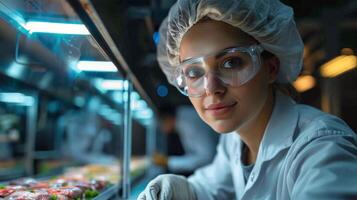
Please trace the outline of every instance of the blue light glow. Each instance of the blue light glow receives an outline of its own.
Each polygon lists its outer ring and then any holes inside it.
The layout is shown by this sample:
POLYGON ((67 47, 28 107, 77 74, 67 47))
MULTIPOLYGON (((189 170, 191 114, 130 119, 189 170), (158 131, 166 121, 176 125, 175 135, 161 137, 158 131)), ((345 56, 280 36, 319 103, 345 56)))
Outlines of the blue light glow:
POLYGON ((164 85, 159 85, 157 88, 157 94, 161 97, 166 97, 168 94, 168 88, 164 85))
POLYGON ((114 93, 113 91, 112 97, 114 100, 115 101, 120 104, 123 102, 123 93, 120 91, 115 91, 114 93))
POLYGON ((25 29, 29 31, 31 33, 39 32, 40 33, 46 33, 61 34, 80 35, 90 35, 90 33, 86 27, 82 24, 76 24, 62 23, 44 22, 34 21, 30 21, 25 24, 25 29))
POLYGON ((32 106, 34 103, 34 98, 30 96, 27 96, 21 93, 0 93, 0 102, 9 103, 18 104, 26 106, 32 106))
POLYGON ((157 45, 159 43, 160 39, 160 34, 158 32, 154 32, 153 37, 154 43, 157 45))
MULTIPOLYGON (((25 70, 26 70, 26 66, 18 63, 17 62, 13 62, 9 65, 11 66, 7 69, 6 68, 6 73, 11 76, 16 78, 20 77, 25 70)), ((27 59, 22 59, 26 61, 24 62, 27 62, 27 59)))
POLYGON ((79 61, 77 64, 76 68, 81 71, 101 72, 116 72, 118 71, 116 67, 112 62, 108 61, 79 61))
POLYGON ((138 101, 140 99, 140 95, 136 92, 134 90, 131 94, 131 101, 138 101))
POLYGON ((147 107, 147 103, 143 100, 139 100, 137 103, 137 108, 140 109, 145 109, 147 107))
POLYGON ((139 110, 135 113, 135 117, 138 119, 151 119, 153 116, 153 112, 150 108, 146 108, 146 109, 139 110))
MULTIPOLYGON (((112 91, 120 91, 122 92, 127 90, 128 88, 128 82, 124 80, 116 79, 106 79, 98 78, 93 81, 93 82, 96 88, 101 91, 103 92, 112 91)), ((116 94, 115 98, 117 98, 119 96, 116 94)), ((121 96, 123 96, 122 99, 124 102, 124 95, 121 96)))
POLYGON ((99 82, 99 87, 104 90, 123 90, 127 88, 128 86, 127 87, 127 82, 126 82, 122 80, 110 80, 104 79, 99 82))

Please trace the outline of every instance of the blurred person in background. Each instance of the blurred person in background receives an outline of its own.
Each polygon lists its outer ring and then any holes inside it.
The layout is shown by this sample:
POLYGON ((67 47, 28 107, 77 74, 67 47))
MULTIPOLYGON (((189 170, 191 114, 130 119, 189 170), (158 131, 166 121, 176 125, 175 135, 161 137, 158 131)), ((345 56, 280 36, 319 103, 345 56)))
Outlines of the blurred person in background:
MULTIPOLYGON (((294 200, 357 199, 356 181, 357 177, 357 136, 342 119, 309 106, 296 103, 291 96, 289 84, 295 80, 301 71, 304 46, 294 21, 293 9, 277 0, 178 0, 170 10, 169 14, 160 27, 160 42, 158 46, 158 61, 170 83, 177 87, 180 92, 188 97, 201 118, 217 132, 222 133, 217 149, 217 153, 212 163, 195 171, 189 178, 172 174, 160 175, 148 183, 147 188, 138 196, 139 200, 168 200, 173 199, 188 200, 235 199, 252 200, 263 199, 294 200)), ((197 139, 197 144, 204 143, 197 139)))
POLYGON ((186 176, 190 175, 198 168, 208 164, 213 160, 215 154, 219 136, 217 133, 201 120, 197 113, 192 106, 179 106, 176 110, 175 114, 171 115, 165 114, 161 121, 161 128, 164 133, 168 133, 169 137, 176 132, 180 138, 173 138, 180 140, 184 151, 184 155, 173 155, 169 152, 171 147, 177 148, 178 144, 173 141, 168 140, 168 150, 169 154, 165 155, 157 152, 154 154, 152 159, 154 164, 167 168, 168 172, 171 173, 180 174, 186 176))
POLYGON ((104 146, 111 141, 111 133, 107 129, 103 129, 101 125, 101 120, 97 113, 98 109, 99 111, 100 101, 97 97, 91 97, 88 101, 86 106, 82 109, 77 111, 70 111, 60 118, 60 123, 66 133, 64 143, 62 150, 66 156, 79 162, 84 163, 110 164, 114 164, 116 161, 115 157, 104 153, 104 146))
MULTIPOLYGON (((166 106, 160 108, 159 119, 160 123, 158 124, 159 126, 160 133, 161 133, 163 137, 159 137, 162 139, 162 144, 158 144, 158 151, 156 155, 160 155, 159 151, 163 153, 160 154, 166 154, 168 156, 177 156, 182 155, 184 154, 184 150, 182 144, 178 131, 176 127, 176 108, 172 106, 166 106)), ((162 162, 157 162, 155 163, 159 166, 166 167, 168 166, 165 164, 159 164, 162 162)))

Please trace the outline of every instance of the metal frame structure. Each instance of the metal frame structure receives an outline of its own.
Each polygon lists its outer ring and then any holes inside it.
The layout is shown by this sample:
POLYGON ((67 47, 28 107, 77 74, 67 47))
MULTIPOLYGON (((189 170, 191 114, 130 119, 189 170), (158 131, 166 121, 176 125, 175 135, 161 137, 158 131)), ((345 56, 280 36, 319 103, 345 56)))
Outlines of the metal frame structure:
MULTIPOLYGON (((122 169, 122 179, 118 184, 109 188, 99 195, 96 199, 108 199, 118 197, 119 191, 121 191, 120 198, 125 199, 130 199, 130 189, 131 185, 130 168, 132 141, 132 124, 131 99, 131 94, 134 88, 147 103, 152 110, 157 113, 155 106, 131 70, 116 46, 111 36, 102 22, 95 9, 89 0, 66 0, 78 15, 84 24, 86 24, 95 40, 100 46, 105 53, 116 66, 121 66, 117 68, 127 80, 129 84, 126 93, 128 96, 124 106, 124 143, 122 169)), ((38 94, 34 93, 30 95, 35 99, 33 105, 28 106, 27 113, 27 132, 25 165, 26 175, 31 176, 34 174, 34 159, 37 157, 46 157, 47 152, 35 152, 36 125, 38 106, 38 94)), ((60 96, 63 95, 55 92, 56 88, 43 88, 35 83, 29 82, 29 77, 25 76, 27 71, 24 71, 23 76, 15 76, 9 73, 5 70, 0 70, 1 73, 11 78, 22 82, 28 84, 44 93, 49 94, 64 101, 67 100, 72 105, 76 106, 73 99, 66 96, 60 96)), ((13 17, 17 18, 6 5, 0 2, 0 16, 9 21, 14 26, 19 28, 18 34, 27 32, 21 29, 21 23, 25 23, 19 18, 14 21, 13 17)), ((147 152, 151 154, 154 148, 156 127, 155 123, 146 126, 147 142, 147 152)), ((21 67, 26 68, 26 63, 18 63, 21 67)), ((110 102, 110 99, 103 95, 104 101, 110 102)), ((101 95, 99 91, 93 91, 97 94, 101 95)), ((115 107, 115 103, 109 104, 115 107)))
MULTIPOLYGON (((30 92, 24 92, 25 95, 31 97, 33 101, 31 102, 27 102, 23 104, 18 104, 17 106, 25 107, 26 111, 26 135, 25 133, 26 140, 24 148, 24 174, 20 174, 23 175, 29 176, 33 175, 34 171, 33 166, 34 168, 34 149, 35 145, 36 127, 37 114, 38 102, 38 94, 33 92, 29 93, 30 92)), ((9 178, 13 176, 17 177, 17 174, 9 174, 9 178)))
POLYGON ((120 66, 118 69, 124 77, 128 77, 128 80, 132 81, 133 86, 138 92, 141 96, 149 105, 153 109, 154 113, 157 113, 156 107, 154 105, 152 101, 149 97, 146 92, 141 85, 139 81, 132 72, 130 68, 120 52, 117 47, 110 34, 107 30, 99 15, 90 0, 66 0, 72 7, 81 19, 83 23, 87 26, 90 32, 93 36, 97 42, 103 49, 104 51, 116 66, 120 66))
POLYGON ((132 126, 131 105, 131 94, 133 87, 132 89, 132 84, 129 80, 129 82, 126 94, 127 94, 127 100, 125 103, 125 107, 124 128, 124 148, 123 153, 122 170, 122 194, 121 198, 124 199, 128 199, 130 195, 130 167, 132 140, 132 126))
POLYGON ((26 149, 26 165, 25 163, 26 175, 32 176, 34 172, 34 149, 35 147, 36 129, 37 112, 38 108, 38 96, 37 94, 33 94, 30 96, 34 99, 32 105, 28 105, 27 108, 27 135, 26 142, 27 140, 26 149))
MULTIPOLYGON (((130 175, 131 142, 132 138, 132 118, 130 108, 130 94, 134 87, 148 104, 152 109, 154 113, 158 113, 153 103, 143 88, 138 80, 134 75, 118 49, 111 36, 108 32, 104 24, 101 20, 99 15, 96 11, 93 5, 90 0, 67 0, 68 2, 79 16, 84 24, 86 24, 89 30, 97 42, 111 59, 113 63, 117 66, 121 66, 118 70, 122 73, 124 77, 127 77, 127 81, 129 81, 129 87, 127 92, 128 96, 129 94, 127 103, 125 104, 124 129, 124 148, 123 152, 122 173, 122 181, 121 179, 122 187, 118 188, 117 194, 121 195, 120 199, 129 199, 130 195, 130 188, 131 184, 130 175)), ((154 134, 151 133, 146 135, 149 137, 154 134)), ((156 144, 152 144, 151 146, 156 144)))

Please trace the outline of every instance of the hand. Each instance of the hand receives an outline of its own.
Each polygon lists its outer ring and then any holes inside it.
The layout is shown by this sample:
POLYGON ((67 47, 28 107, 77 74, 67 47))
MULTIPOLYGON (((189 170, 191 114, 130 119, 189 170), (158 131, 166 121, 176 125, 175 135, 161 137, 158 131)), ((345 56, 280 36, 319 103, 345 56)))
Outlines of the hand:
POLYGON ((160 153, 157 153, 157 152, 153 154, 152 159, 153 163, 156 165, 167 168, 168 162, 168 157, 160 153))
POLYGON ((196 200, 196 196, 194 192, 192 187, 185 177, 171 174, 164 175, 160 175, 151 181, 149 183, 143 192, 139 196, 137 200, 192 200, 196 200))

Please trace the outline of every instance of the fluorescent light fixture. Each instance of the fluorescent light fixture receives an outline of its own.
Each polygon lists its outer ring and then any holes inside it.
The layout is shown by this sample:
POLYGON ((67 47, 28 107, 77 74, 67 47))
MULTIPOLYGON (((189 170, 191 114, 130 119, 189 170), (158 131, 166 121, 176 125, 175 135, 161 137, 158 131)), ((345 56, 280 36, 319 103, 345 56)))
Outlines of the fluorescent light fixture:
POLYGON ((116 91, 112 93, 112 97, 114 100, 115 101, 120 104, 123 102, 123 93, 120 91, 116 91))
POLYGON ((32 106, 34 104, 34 100, 33 97, 24 95, 25 94, 19 93, 0 93, 0 102, 8 103, 19 104, 26 106, 32 106))
POLYGON ((140 110, 135 113, 135 117, 138 119, 149 119, 153 117, 153 111, 149 108, 145 108, 147 109, 140 110))
POLYGON ((299 76, 297 80, 293 83, 294 86, 298 92, 304 92, 314 87, 316 83, 315 78, 310 75, 301 75, 303 76, 299 76))
POLYGON ((132 93, 131 91, 131 99, 132 101, 136 101, 140 99, 140 96, 137 92, 133 91, 132 93))
MULTIPOLYGON (((100 79, 102 80, 98 80, 97 83, 96 82, 98 88, 105 90, 123 90, 128 88, 128 82, 123 80, 116 80, 100 79)), ((125 97, 128 94, 124 94, 124 99, 125 97)))
POLYGON ((25 29, 29 31, 31 33, 39 32, 40 33, 47 33, 60 34, 81 35, 90 35, 90 33, 86 27, 82 24, 59 23, 50 22, 30 21, 25 24, 25 29))
POLYGON ((116 67, 112 62, 108 61, 79 61, 76 68, 81 71, 101 72, 116 72, 118 71, 116 67))
POLYGON ((344 73, 357 67, 357 57, 354 55, 342 55, 335 58, 328 62, 323 65, 322 66, 320 70, 321 75, 324 77, 330 78, 335 77, 344 73))
POLYGON ((143 109, 147 108, 147 104, 144 100, 141 100, 137 101, 137 105, 136 103, 137 109, 143 109))
MULTIPOLYGON (((26 70, 26 66, 22 64, 20 64, 17 62, 12 62, 10 65, 10 67, 6 69, 6 73, 11 76, 17 78, 21 76, 24 72, 26 70)), ((20 59, 23 60, 27 60, 25 59, 20 59)))
POLYGON ((106 90, 122 90, 124 88, 124 84, 122 80, 102 80, 101 85, 102 88, 106 90))

